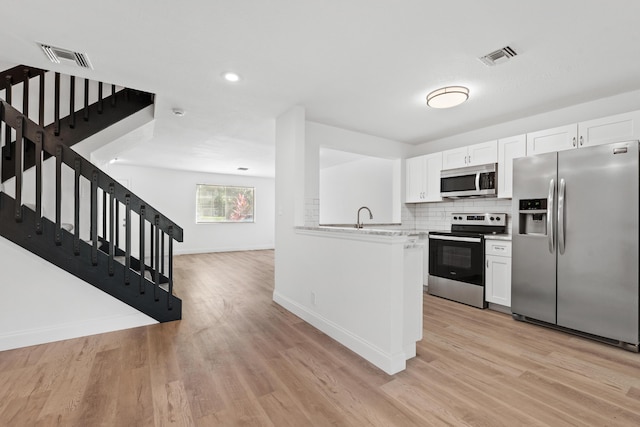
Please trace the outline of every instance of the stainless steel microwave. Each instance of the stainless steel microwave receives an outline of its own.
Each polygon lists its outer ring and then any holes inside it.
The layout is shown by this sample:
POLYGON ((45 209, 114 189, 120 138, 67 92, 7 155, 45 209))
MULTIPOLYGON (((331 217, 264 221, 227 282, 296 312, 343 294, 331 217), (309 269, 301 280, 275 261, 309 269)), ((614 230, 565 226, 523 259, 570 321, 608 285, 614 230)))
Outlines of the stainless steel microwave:
POLYGON ((496 175, 497 167, 496 163, 484 165, 446 170, 441 171, 441 196, 450 198, 471 197, 496 197, 497 193, 497 179, 496 175))

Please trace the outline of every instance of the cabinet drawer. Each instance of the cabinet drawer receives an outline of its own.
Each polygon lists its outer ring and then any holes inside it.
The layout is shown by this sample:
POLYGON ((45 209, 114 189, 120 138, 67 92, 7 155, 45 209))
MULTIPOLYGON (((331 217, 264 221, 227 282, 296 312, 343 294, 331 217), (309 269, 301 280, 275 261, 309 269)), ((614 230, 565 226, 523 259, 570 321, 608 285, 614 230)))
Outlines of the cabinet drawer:
POLYGON ((500 240, 486 240, 485 247, 485 251, 486 255, 491 255, 500 256, 511 257, 512 242, 508 241, 500 240))

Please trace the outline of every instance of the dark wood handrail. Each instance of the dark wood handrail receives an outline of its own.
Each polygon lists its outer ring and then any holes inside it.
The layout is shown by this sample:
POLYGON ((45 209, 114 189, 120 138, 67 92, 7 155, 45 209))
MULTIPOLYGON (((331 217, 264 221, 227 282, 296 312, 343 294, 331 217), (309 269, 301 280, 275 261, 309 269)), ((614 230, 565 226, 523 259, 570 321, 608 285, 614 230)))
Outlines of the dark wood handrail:
POLYGON ((0 120, 4 121, 11 128, 21 128, 23 137, 31 141, 40 140, 43 151, 59 158, 61 162, 76 171, 79 165, 80 174, 90 182, 95 182, 96 186, 106 192, 112 191, 113 197, 118 201, 129 206, 132 211, 137 213, 148 222, 152 224, 178 242, 183 242, 183 229, 121 184, 101 170, 64 143, 63 139, 55 135, 55 131, 48 131, 37 124, 13 107, 6 101, 0 100, 0 120))

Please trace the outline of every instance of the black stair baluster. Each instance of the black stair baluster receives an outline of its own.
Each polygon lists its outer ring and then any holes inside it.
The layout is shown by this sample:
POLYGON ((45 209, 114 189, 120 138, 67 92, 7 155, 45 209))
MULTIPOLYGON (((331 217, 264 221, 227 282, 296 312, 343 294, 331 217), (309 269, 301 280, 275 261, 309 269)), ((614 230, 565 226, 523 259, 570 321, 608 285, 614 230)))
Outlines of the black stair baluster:
MULTIPOLYGON (((5 140, 4 155, 5 159, 9 161, 12 159, 11 150, 12 134, 12 130, 8 123, 5 123, 5 140)), ((11 76, 6 76, 6 83, 5 98, 6 102, 10 105, 12 104, 12 80, 11 76)), ((0 182, 2 179, 0 177, 0 182)))
POLYGON ((42 234, 43 230, 42 225, 42 148, 44 141, 44 131, 38 131, 35 141, 35 158, 36 180, 36 212, 35 225, 37 234, 42 234))
POLYGON ((111 106, 114 107, 116 106, 116 88, 115 84, 112 84, 111 87, 111 106))
POLYGON ((151 223, 150 226, 150 268, 153 270, 155 268, 154 261, 155 260, 154 251, 155 246, 154 243, 154 239, 155 235, 154 230, 154 223, 151 223))
POLYGON ((70 107, 69 114, 69 127, 73 129, 75 126, 75 76, 70 76, 70 104, 69 109, 70 107))
POLYGON ((61 245, 62 241, 61 224, 61 216, 62 194, 62 157, 63 149, 61 145, 57 145, 55 154, 56 158, 56 212, 55 235, 55 241, 56 245, 61 245))
POLYGON ((59 137, 60 134, 60 73, 56 72, 54 80, 54 134, 59 137))
POLYGON ((103 199, 102 208, 103 214, 102 219, 103 217, 102 228, 102 238, 106 240, 107 236, 107 195, 106 191, 102 190, 103 199))
POLYGON ((98 189, 98 171, 94 170, 92 173, 91 188, 91 228, 90 235, 92 242, 91 256, 92 264, 94 266, 98 264, 97 254, 98 246, 98 235, 97 214, 98 210, 97 205, 98 195, 97 197, 98 189))
POLYGON ((85 78, 84 81, 84 118, 83 116, 84 121, 88 121, 89 119, 89 79, 85 78))
POLYGON ((23 174, 23 161, 24 141, 23 137, 25 121, 24 120, 24 116, 18 116, 16 124, 15 160, 15 206, 14 213, 16 222, 22 222, 22 196, 23 174))
POLYGON ((158 292, 160 281, 160 277, 158 268, 159 262, 159 241, 160 241, 159 237, 159 233, 160 229, 159 228, 160 222, 159 215, 155 215, 155 261, 154 280, 155 284, 154 289, 154 297, 155 301, 159 300, 158 292))
POLYGON ((172 302, 171 297, 173 290, 173 232, 173 228, 174 227, 170 226, 168 231, 169 235, 168 260, 168 309, 171 310, 172 308, 172 302))
POLYGON ((165 234, 166 233, 162 232, 161 237, 161 256, 160 254, 161 260, 161 266, 160 270, 164 276, 165 274, 166 276, 165 267, 165 234))
POLYGON ((103 110, 104 103, 103 100, 103 84, 104 83, 100 82, 98 84, 98 114, 102 114, 103 110))
POLYGON ((75 179, 74 180, 74 255, 80 255, 80 188, 81 166, 81 159, 76 158, 74 162, 75 179))
POLYGON ((140 293, 143 294, 145 293, 145 237, 145 213, 146 209, 143 204, 140 208, 139 218, 140 216, 140 266, 139 270, 140 276, 140 293))
POLYGON ((116 248, 120 248, 120 237, 119 216, 119 208, 120 204, 116 199, 115 206, 115 244, 116 248))
POLYGON ((115 254, 114 237, 114 230, 115 226, 114 221, 114 204, 118 202, 115 198, 115 190, 114 185, 112 182, 109 186, 109 248, 108 271, 109 275, 112 276, 114 275, 114 258, 115 254))
POLYGON ((39 77, 39 106, 38 104, 39 112, 39 124, 41 127, 45 127, 44 120, 45 122, 44 114, 45 92, 45 76, 42 72, 39 77))
POLYGON ((130 196, 128 193, 125 197, 125 284, 128 285, 130 284, 131 252, 131 205, 130 196))
POLYGON ((29 116, 29 75, 30 73, 28 68, 25 68, 23 72, 24 73, 23 90, 23 114, 27 119, 29 116))

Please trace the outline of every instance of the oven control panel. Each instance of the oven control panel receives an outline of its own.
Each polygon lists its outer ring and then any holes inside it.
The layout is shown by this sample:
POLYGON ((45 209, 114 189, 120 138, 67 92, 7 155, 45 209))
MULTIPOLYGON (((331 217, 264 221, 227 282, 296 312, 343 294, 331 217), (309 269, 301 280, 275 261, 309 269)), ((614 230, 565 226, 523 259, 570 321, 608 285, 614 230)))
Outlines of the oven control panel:
POLYGON ((505 226, 507 214, 505 213, 452 213, 452 224, 463 225, 493 226, 505 226))

